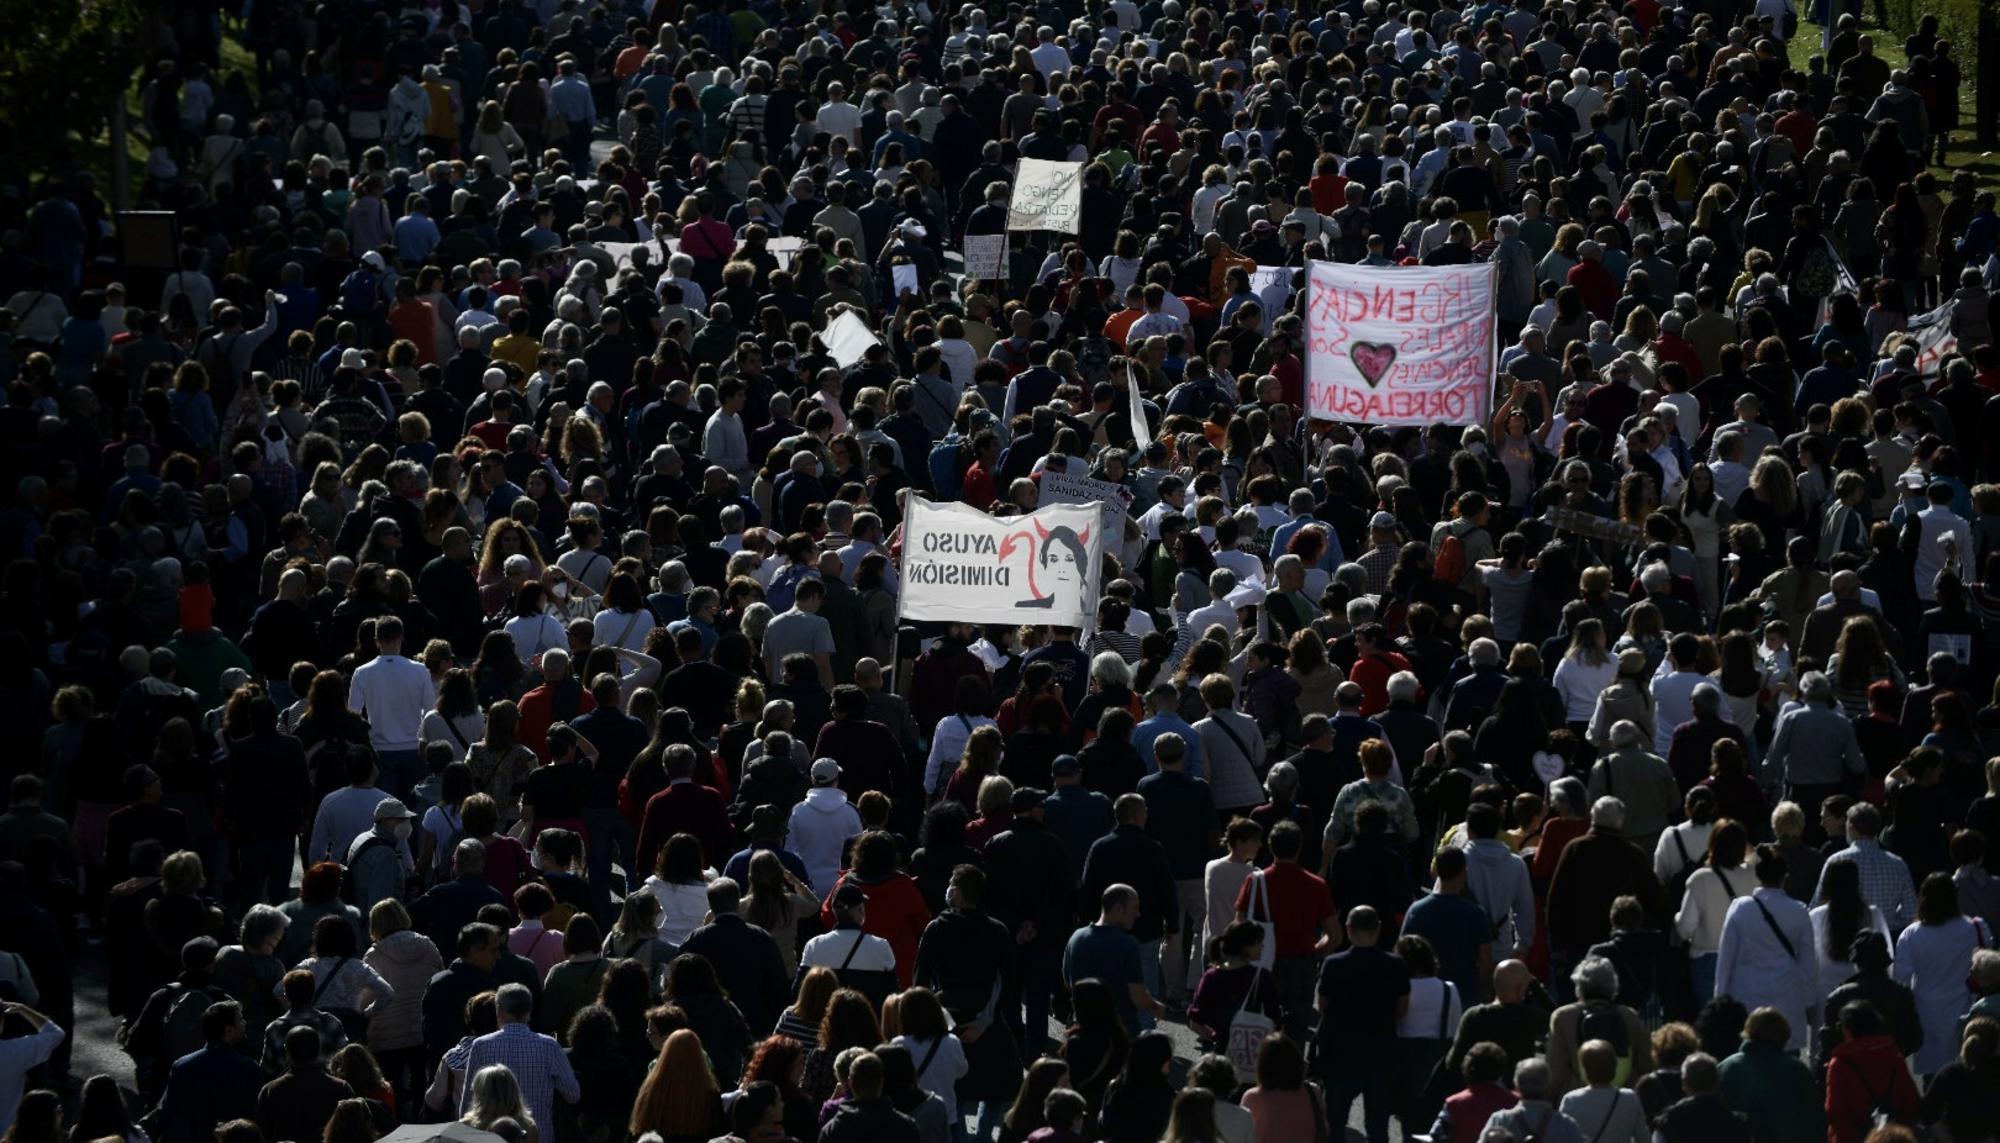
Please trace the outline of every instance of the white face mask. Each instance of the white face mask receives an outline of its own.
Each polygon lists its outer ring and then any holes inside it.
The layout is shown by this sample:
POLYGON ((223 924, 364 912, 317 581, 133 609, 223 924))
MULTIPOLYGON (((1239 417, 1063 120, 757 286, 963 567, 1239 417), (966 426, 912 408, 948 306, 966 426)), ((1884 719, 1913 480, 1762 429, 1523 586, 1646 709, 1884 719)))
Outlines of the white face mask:
POLYGON ((412 835, 413 827, 409 820, 400 820, 393 828, 394 837, 399 841, 405 841, 412 835))

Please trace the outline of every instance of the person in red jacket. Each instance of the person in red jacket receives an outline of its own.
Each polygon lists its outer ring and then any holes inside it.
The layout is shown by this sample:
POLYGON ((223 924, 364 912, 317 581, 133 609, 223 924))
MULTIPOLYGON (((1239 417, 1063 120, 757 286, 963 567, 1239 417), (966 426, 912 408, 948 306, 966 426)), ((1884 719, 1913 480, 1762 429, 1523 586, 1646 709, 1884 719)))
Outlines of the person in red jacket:
POLYGON ((593 710, 596 705, 595 699, 571 673, 571 661, 568 651, 558 648, 552 648, 542 653, 540 662, 544 683, 524 694, 519 705, 521 717, 517 732, 517 740, 534 751, 540 763, 546 765, 549 761, 547 734, 555 722, 566 722, 593 710))
POLYGON ((1567 284, 1577 288, 1586 308, 1598 319, 1608 321, 1612 319, 1621 292, 1617 281, 1603 263, 1603 248, 1596 240, 1586 240, 1578 244, 1579 262, 1568 270, 1567 284))
POLYGON ((1862 1143, 1872 1132, 1876 1110, 1886 1111, 1898 1123, 1916 1124, 1921 1099, 1899 1045, 1887 1030, 1881 1012, 1866 1000, 1847 1003, 1839 1015, 1843 1040, 1834 1050, 1827 1066, 1825 1103, 1828 1143, 1862 1143))
POLYGON ((1389 678, 1398 672, 1412 670, 1408 659, 1394 649, 1383 626, 1378 623, 1366 623, 1355 629, 1356 662, 1348 678, 1363 689, 1361 713, 1366 716, 1372 716, 1386 709, 1389 704, 1387 685, 1389 678))
POLYGON ((1520 1099, 1506 1083, 1508 1061, 1504 1049, 1493 1043, 1484 1042, 1473 1045, 1466 1054, 1462 1067, 1466 1087, 1445 1099, 1431 1130, 1431 1139, 1436 1143, 1477 1143, 1492 1115, 1516 1106, 1520 1099))
POLYGON ((821 922, 829 930, 836 925, 834 902, 843 885, 857 885, 867 897, 863 932, 886 939, 894 952, 900 989, 910 988, 920 939, 932 916, 914 879, 898 870, 899 851, 893 836, 880 830, 863 833, 854 844, 851 868, 843 872, 822 906, 821 922))
POLYGON ((635 869, 652 870, 659 850, 675 833, 688 833, 701 843, 705 865, 719 868, 734 851, 734 831, 724 800, 715 790, 695 783, 693 776, 698 757, 693 747, 678 743, 667 748, 663 759, 668 781, 667 787, 648 799, 640 824, 635 851, 635 869))

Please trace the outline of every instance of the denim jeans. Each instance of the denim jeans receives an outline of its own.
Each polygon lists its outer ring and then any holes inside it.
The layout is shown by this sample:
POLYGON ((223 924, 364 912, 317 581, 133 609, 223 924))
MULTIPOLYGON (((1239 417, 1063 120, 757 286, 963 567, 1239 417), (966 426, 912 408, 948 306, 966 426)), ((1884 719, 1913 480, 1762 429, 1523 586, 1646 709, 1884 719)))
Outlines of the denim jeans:
POLYGON ((402 751, 378 751, 377 756, 379 786, 397 799, 409 800, 411 790, 427 775, 420 750, 402 751))
POLYGON ((1396 1073, 1393 1063, 1363 1071, 1347 1069, 1325 1077, 1328 1126, 1335 1139, 1344 1137, 1352 1105, 1357 1096, 1363 1100, 1363 1115, 1368 1143, 1389 1143, 1396 1073))
POLYGON ((1026 1018, 1015 1030, 1024 1058, 1031 1060, 1041 1056, 1049 1035, 1048 1026, 1052 997, 1061 977, 1061 951, 1056 948, 1043 949, 1031 944, 1021 950, 1019 963, 1020 985, 1026 1018))
POLYGON ((614 807, 586 807, 584 813, 586 829, 586 871, 593 895, 593 911, 600 923, 608 926, 616 917, 613 896, 622 897, 627 890, 626 880, 613 874, 614 859, 622 856, 628 872, 632 863, 632 827, 614 807))
POLYGON ((1272 969, 1280 1004, 1285 1014, 1283 1031, 1302 1044, 1310 1033, 1313 1021, 1319 959, 1311 955, 1299 957, 1276 957, 1272 969))
POLYGON ((1156 993, 1160 999, 1185 1003, 1189 999, 1205 968, 1205 955, 1201 945, 1206 909, 1206 897, 1202 878, 1176 880, 1176 886, 1180 916, 1178 928, 1167 931, 1162 959, 1162 971, 1165 993, 1156 993))
MULTIPOLYGON (((1143 980, 1148 990, 1157 1000, 1163 995, 1162 988, 1161 944, 1159 940, 1140 941, 1140 956, 1143 980)), ((1156 1025, 1156 1018, 1150 1013, 1142 1010, 1137 1013, 1137 1032, 1152 1030, 1156 1025)))
POLYGON ((297 848, 294 839, 288 836, 277 838, 253 838, 239 839, 234 842, 235 867, 237 873, 236 900, 246 907, 255 904, 278 904, 290 898, 290 880, 297 848))
POLYGON ((1694 1001, 1697 1006, 1704 1005, 1713 997, 1720 954, 1712 953, 1690 953, 1688 961, 1690 979, 1694 1001))

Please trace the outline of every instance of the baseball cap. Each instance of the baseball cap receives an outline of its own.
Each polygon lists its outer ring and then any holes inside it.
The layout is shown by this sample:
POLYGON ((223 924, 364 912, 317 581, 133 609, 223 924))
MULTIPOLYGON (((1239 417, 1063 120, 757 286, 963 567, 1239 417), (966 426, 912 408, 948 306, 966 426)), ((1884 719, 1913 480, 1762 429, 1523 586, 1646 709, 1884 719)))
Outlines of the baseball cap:
POLYGON ((379 271, 386 269, 385 261, 379 252, 370 250, 364 253, 361 260, 364 264, 372 269, 379 271))
POLYGON ((389 797, 381 800, 374 809, 374 821, 411 819, 415 817, 398 798, 389 797))
POLYGON ((830 758, 820 758, 813 763, 810 773, 812 783, 817 786, 824 786, 834 784, 840 779, 842 771, 838 762, 830 758))
POLYGON ((833 903, 836 908, 849 909, 865 905, 867 900, 864 890, 858 885, 851 882, 845 882, 833 893, 833 903))
POLYGON ((1041 807, 1047 795, 1045 791, 1032 787, 1020 787, 1011 794, 1010 808, 1015 815, 1024 814, 1041 807))
POLYGON ((1380 530, 1395 530, 1398 526, 1396 518, 1390 513, 1386 511, 1377 511, 1371 518, 1370 525, 1371 529, 1380 530))
POLYGON ((1051 764, 1051 775, 1058 777, 1079 775, 1081 770, 1080 759, 1074 754, 1062 754, 1054 758, 1051 764))

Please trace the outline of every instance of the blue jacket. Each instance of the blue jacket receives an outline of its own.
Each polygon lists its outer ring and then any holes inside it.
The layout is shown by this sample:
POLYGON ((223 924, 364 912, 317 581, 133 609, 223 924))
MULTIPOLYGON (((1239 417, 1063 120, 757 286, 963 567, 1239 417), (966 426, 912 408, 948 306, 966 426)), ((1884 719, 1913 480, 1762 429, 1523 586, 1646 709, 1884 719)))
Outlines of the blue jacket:
POLYGON ((178 1059, 172 1067, 164 1095, 145 1126, 155 1139, 165 1143, 212 1143, 216 1126, 234 1119, 253 1117, 265 1076, 255 1061, 235 1047, 212 1045, 178 1059))

